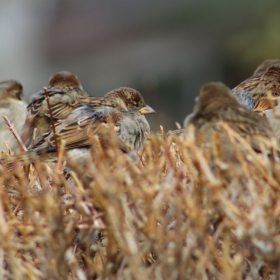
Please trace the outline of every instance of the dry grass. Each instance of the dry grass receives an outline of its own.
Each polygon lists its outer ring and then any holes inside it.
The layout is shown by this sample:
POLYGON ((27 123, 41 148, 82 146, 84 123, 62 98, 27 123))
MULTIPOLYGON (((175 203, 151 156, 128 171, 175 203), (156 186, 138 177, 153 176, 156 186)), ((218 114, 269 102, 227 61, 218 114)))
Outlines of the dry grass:
MULTIPOLYGON (((187 137, 180 136, 176 138, 153 135, 145 146, 139 162, 134 162, 125 155, 121 156, 114 148, 104 151, 94 139, 93 144, 92 160, 83 166, 77 166, 71 162, 70 178, 66 180, 59 166, 36 162, 31 168, 28 179, 21 166, 15 166, 9 171, 1 166, 0 213, 0 247, 1 279, 276 279, 280 255, 279 212, 280 166, 278 162, 271 164, 268 158, 255 154, 249 147, 245 148, 246 156, 240 152, 240 162, 223 162, 219 159, 217 143, 212 146, 214 158, 209 159, 209 155, 195 145, 195 140, 191 132, 187 137)), ((239 140, 233 137, 233 146, 239 140)))

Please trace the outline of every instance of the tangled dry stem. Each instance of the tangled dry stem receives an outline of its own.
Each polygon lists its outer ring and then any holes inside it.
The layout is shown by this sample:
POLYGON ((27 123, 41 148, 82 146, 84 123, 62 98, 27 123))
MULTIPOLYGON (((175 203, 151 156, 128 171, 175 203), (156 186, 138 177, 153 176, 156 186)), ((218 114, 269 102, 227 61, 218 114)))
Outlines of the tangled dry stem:
MULTIPOLYGON (((58 166, 35 161, 27 177, 19 163, 10 171, 1 166, 0 213, 0 261, 2 265, 0 279, 184 279, 276 279, 279 273, 280 247, 279 203, 280 163, 276 161, 272 164, 265 155, 258 155, 249 147, 244 147, 246 155, 237 148, 238 162, 223 162, 220 156, 218 143, 213 141, 211 156, 208 151, 196 146, 194 134, 190 133, 186 136, 164 138, 163 135, 151 135, 144 148, 139 161, 135 162, 125 155, 121 155, 111 142, 110 148, 104 149, 97 138, 92 138, 92 156, 82 167, 68 160, 72 171, 65 176, 61 171, 61 158, 58 166)), ((243 140, 232 134, 232 145, 237 145, 243 140)))

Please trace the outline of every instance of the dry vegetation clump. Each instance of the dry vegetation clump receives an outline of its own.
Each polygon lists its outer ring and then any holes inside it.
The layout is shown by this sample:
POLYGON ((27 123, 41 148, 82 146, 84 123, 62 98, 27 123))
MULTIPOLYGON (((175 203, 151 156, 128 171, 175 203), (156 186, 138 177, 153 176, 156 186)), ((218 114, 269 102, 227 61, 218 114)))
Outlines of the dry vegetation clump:
MULTIPOLYGON (((36 159, 29 172, 16 163, 10 171, 1 166, 0 213, 0 261, 2 265, 0 279, 276 279, 280 263, 279 203, 280 163, 271 161, 268 155, 257 154, 249 147, 244 146, 244 150, 236 149, 238 161, 222 161, 219 152, 219 145, 214 140, 212 146, 202 149, 196 146, 194 135, 190 132, 186 137, 182 135, 178 137, 154 135, 147 141, 138 162, 120 153, 114 147, 105 149, 97 139, 92 139, 92 159, 81 166, 69 161, 71 171, 64 175, 60 165, 41 163, 36 159)), ((243 141, 235 135, 231 136, 232 145, 238 146, 243 141)))

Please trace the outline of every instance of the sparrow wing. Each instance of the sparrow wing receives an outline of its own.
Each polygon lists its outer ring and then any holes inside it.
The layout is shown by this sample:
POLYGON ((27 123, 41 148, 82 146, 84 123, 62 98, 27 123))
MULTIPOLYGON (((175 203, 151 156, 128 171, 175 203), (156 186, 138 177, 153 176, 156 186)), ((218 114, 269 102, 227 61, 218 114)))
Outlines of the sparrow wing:
POLYGON ((253 149, 260 152, 263 146, 269 149, 276 144, 272 139, 276 139, 274 133, 267 120, 253 112, 251 112, 243 108, 239 107, 240 108, 232 108, 226 111, 224 115, 220 117, 220 121, 225 121, 230 127, 240 135, 248 140, 251 144, 253 149))
MULTIPOLYGON (((61 123, 62 130, 58 127, 57 137, 61 137, 65 142, 65 149, 72 149, 89 147, 91 142, 90 137, 96 135, 100 137, 102 134, 109 133, 108 131, 113 131, 118 132, 120 128, 119 122, 122 120, 123 114, 111 108, 105 108, 96 110, 92 110, 92 108, 87 108, 86 110, 83 106, 82 110, 79 107, 78 111, 86 111, 80 118, 75 120, 71 120, 71 116, 69 116, 69 120, 67 119, 64 121, 68 124, 61 123)), ((46 138, 38 143, 31 149, 35 149, 38 154, 54 151, 56 150, 54 135, 50 129, 46 134, 46 138)))
POLYGON ((258 112, 262 112, 266 110, 275 108, 275 107, 277 104, 277 100, 269 99, 260 99, 258 100, 257 100, 253 108, 252 107, 252 111, 258 112))
MULTIPOLYGON (((80 90, 67 88, 67 90, 51 89, 47 89, 46 91, 48 95, 49 99, 49 103, 51 107, 54 119, 62 119, 68 116, 73 110, 78 103, 77 99, 78 95, 86 95, 86 93, 80 90)), ((44 90, 34 94, 31 102, 27 108, 31 116, 34 117, 38 115, 38 113, 45 115, 49 117, 50 115, 47 103, 45 99, 45 94, 44 90)))

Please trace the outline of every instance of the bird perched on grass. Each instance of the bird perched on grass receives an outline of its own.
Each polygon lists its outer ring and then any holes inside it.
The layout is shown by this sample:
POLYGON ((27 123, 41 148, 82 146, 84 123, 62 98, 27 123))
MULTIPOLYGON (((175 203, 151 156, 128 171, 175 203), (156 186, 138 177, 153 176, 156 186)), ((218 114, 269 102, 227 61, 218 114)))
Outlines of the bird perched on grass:
POLYGON ((268 68, 272 66, 280 63, 280 60, 278 59, 269 59, 271 60, 266 60, 261 63, 256 69, 253 74, 250 78, 255 78, 260 76, 265 73, 268 68))
MULTIPOLYGON (((132 150, 138 152, 142 147, 145 140, 145 134, 150 132, 150 127, 144 115, 156 112, 146 104, 141 94, 137 91, 130 88, 123 87, 107 93, 103 98, 84 98, 77 108, 72 111, 65 119, 57 123, 55 129, 57 138, 62 138, 65 142, 65 148, 69 157, 74 157, 80 160, 84 158, 89 153, 91 145, 91 137, 96 136, 104 139, 108 135, 110 135, 113 130, 116 137, 116 142, 121 151, 126 153, 132 150)), ((56 139, 52 128, 49 129, 29 150, 20 157, 27 163, 29 163, 29 154, 35 154, 45 161, 53 161, 57 159, 56 150, 56 139)), ((8 159, 6 163, 10 164, 12 160, 8 159)), ((110 143, 110 138, 105 140, 110 143)))
POLYGON ((25 124, 25 130, 22 138, 26 142, 26 146, 30 146, 33 141, 35 143, 42 138, 43 133, 49 129, 51 125, 51 117, 45 94, 45 90, 47 92, 49 99, 49 103, 51 108, 53 121, 56 122, 57 120, 66 118, 72 111, 77 103, 79 97, 88 96, 84 90, 77 76, 67 71, 59 71, 51 75, 48 86, 44 89, 33 95, 31 102, 27 107, 28 113, 25 124), (33 134, 35 130, 35 138, 33 134))
POLYGON ((270 60, 266 61, 259 66, 254 73, 254 75, 241 83, 236 87, 232 91, 234 95, 240 103, 248 109, 259 113, 267 118, 271 125, 279 141, 280 141, 280 119, 276 115, 280 113, 280 106, 279 102, 280 94, 280 60, 270 60))
POLYGON ((17 147, 17 143, 13 135, 7 126, 6 122, 4 121, 3 116, 7 116, 10 121, 14 126, 14 129, 21 135, 24 123, 27 113, 26 109, 27 105, 22 99, 23 95, 23 89, 22 85, 18 82, 13 80, 7 80, 9 81, 4 81, 0 83, 0 150, 6 149, 5 142, 13 149, 17 147))
POLYGON ((236 160, 237 154, 237 150, 242 151, 246 143, 254 150, 259 153, 263 153, 272 154, 278 147, 275 135, 270 125, 266 119, 240 105, 227 86, 219 82, 213 82, 205 85, 199 90, 199 97, 192 114, 186 118, 185 123, 186 133, 188 134, 189 129, 193 128, 195 132, 196 142, 198 146, 209 147, 209 154, 213 153, 213 147, 217 144, 218 153, 223 161, 236 160), (233 146, 230 134, 238 138, 233 146))
MULTIPOLYGON (((258 112, 265 113, 270 123, 276 134, 278 139, 280 139, 280 120, 276 119, 273 112, 273 108, 278 105, 278 100, 280 92, 280 60, 276 59, 271 60, 267 60, 263 62, 257 67, 252 76, 244 81, 234 88, 232 90, 233 95, 236 97, 239 103, 248 109, 258 112)), ((170 134, 181 134, 185 132, 184 128, 176 130, 170 131, 170 134)))

